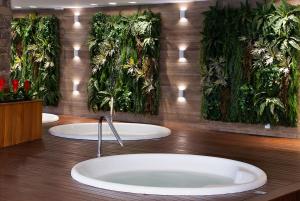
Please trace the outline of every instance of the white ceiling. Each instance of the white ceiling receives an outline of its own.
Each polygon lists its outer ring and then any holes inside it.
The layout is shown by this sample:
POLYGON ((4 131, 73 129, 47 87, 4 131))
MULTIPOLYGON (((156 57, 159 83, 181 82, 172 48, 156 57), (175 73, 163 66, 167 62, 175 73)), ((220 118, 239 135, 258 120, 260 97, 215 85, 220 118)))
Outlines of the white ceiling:
POLYGON ((32 9, 41 8, 56 9, 71 8, 92 7, 99 7, 127 5, 153 4, 172 3, 177 3, 191 1, 197 1, 195 0, 11 0, 12 9, 32 9), (108 3, 113 2, 117 3, 117 5, 111 5, 108 3), (128 3, 130 2, 137 2, 135 3, 128 3))

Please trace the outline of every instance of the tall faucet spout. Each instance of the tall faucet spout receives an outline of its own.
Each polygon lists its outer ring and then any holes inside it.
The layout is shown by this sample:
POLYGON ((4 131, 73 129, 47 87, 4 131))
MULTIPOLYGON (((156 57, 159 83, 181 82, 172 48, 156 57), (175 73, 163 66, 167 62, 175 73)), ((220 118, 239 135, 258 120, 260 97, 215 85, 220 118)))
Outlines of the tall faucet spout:
POLYGON ((112 122, 112 121, 111 117, 107 116, 100 116, 98 124, 98 144, 97 157, 101 157, 102 140, 102 124, 104 119, 106 120, 111 130, 121 147, 125 146, 124 145, 122 140, 114 126, 112 122))
POLYGON ((105 116, 106 121, 107 121, 109 126, 118 142, 123 148, 123 145, 124 147, 123 142, 116 129, 113 124, 111 118, 112 120, 112 118, 105 116))

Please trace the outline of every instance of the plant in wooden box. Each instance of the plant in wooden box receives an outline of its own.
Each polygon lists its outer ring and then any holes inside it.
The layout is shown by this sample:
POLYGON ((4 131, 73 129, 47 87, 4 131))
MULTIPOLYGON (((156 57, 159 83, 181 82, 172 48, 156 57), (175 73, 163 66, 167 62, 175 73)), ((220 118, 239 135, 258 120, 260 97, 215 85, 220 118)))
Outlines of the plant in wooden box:
POLYGON ((5 86, 6 81, 5 80, 4 78, 0 78, 0 102, 12 102, 17 101, 30 100, 32 99, 31 84, 29 80, 25 80, 22 86, 20 86, 20 84, 19 80, 15 79, 14 78, 11 82, 11 87, 10 85, 7 89, 5 86))
POLYGON ((5 79, 4 78, 0 78, 0 100, 1 102, 4 98, 4 93, 5 79))
POLYGON ((19 99, 19 95, 18 91, 19 87, 19 80, 15 79, 13 79, 12 82, 12 88, 13 94, 12 92, 13 98, 14 100, 18 100, 19 99))
POLYGON ((30 93, 31 91, 31 82, 29 80, 25 80, 23 90, 24 88, 24 99, 27 100, 31 99, 32 94, 30 93))

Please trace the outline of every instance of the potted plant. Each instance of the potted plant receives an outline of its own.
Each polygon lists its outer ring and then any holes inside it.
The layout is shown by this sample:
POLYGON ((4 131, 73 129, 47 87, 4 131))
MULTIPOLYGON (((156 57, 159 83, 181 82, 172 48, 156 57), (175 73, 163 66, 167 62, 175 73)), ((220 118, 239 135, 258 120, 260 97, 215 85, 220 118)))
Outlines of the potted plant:
POLYGON ((24 99, 26 100, 30 100, 31 98, 30 92, 31 86, 31 82, 29 80, 25 80, 24 83, 24 99))
POLYGON ((11 82, 11 86, 6 87, 5 85, 6 83, 5 79, 0 77, 0 102, 11 102, 23 100, 31 100, 32 95, 31 90, 31 83, 29 80, 25 80, 22 86, 20 88, 20 84, 19 80, 15 79, 14 78, 11 82))
POLYGON ((0 78, 0 101, 3 101, 4 99, 4 93, 5 79, 4 78, 0 78))

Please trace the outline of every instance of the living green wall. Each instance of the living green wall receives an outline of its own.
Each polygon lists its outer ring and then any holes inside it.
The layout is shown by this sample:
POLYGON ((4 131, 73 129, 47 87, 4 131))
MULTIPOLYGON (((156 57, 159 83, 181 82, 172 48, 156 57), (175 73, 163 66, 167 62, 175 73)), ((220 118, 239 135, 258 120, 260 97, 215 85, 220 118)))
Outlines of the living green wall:
POLYGON ((59 59, 60 55, 59 32, 59 19, 53 16, 47 17, 41 17, 32 14, 23 18, 13 19, 11 30, 12 35, 11 52, 11 79, 17 79, 24 83, 24 80, 30 80, 32 85, 32 95, 34 99, 43 99, 45 105, 49 105, 54 106, 58 105, 60 96, 59 89, 59 59))
POLYGON ((279 6, 271 3, 259 5, 255 8, 251 8, 247 3, 238 8, 223 8, 218 5, 212 7, 209 11, 205 12, 205 16, 202 45, 203 49, 202 54, 202 63, 201 67, 203 78, 203 92, 202 111, 203 115, 206 119, 233 122, 258 123, 267 123, 291 126, 297 126, 297 118, 298 102, 297 97, 298 93, 300 36, 300 7, 287 4, 285 1, 281 1, 279 6))
POLYGON ((91 75, 88 85, 88 105, 91 110, 96 111, 102 110, 105 111, 109 110, 112 103, 115 110, 124 112, 141 113, 157 114, 159 107, 160 88, 159 77, 159 65, 160 45, 159 41, 160 33, 160 16, 149 11, 143 12, 128 16, 111 16, 100 13, 94 15, 91 22, 91 28, 89 42, 89 46, 91 69, 91 75))

